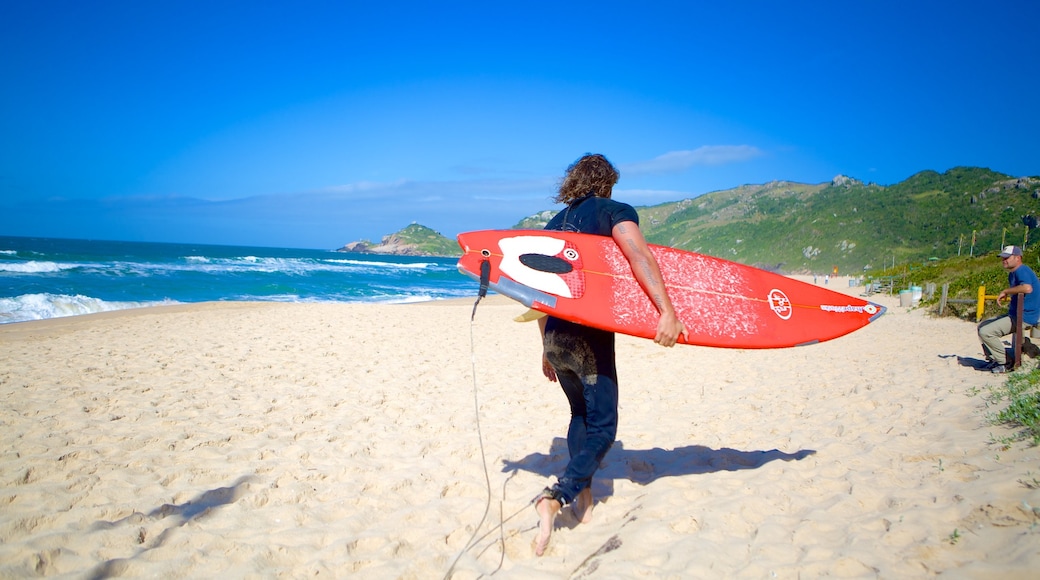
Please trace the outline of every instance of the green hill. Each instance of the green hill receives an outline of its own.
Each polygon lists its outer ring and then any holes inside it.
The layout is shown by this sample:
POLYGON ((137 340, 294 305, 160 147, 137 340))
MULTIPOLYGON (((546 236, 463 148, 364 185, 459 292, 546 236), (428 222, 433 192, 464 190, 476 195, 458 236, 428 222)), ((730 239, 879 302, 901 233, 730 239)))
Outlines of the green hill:
MULTIPOLYGON (((777 181, 759 185, 747 185, 659 205, 637 207, 645 235, 650 242, 698 252, 785 273, 825 273, 837 268, 840 274, 870 273, 895 265, 922 264, 933 258, 943 259, 991 252, 1006 244, 1024 244, 1028 228, 1035 228, 1040 210, 1040 177, 1013 177, 983 168, 957 167, 943 173, 925 170, 899 183, 887 187, 839 175, 829 183, 811 184, 777 181)), ((348 251, 360 251, 455 256, 461 253, 455 241, 417 223, 385 238, 379 246, 358 241, 343 248, 348 251)), ((548 209, 521 220, 513 228, 541 229, 556 212, 548 209)))
MULTIPOLYGON (((649 241, 787 273, 831 272, 836 266, 840 273, 860 273, 893 264, 922 263, 933 257, 946 258, 995 250, 1005 243, 1023 244, 1027 225, 1035 228, 1040 210, 1040 177, 1017 178, 982 168, 957 167, 942 174, 925 170, 895 185, 883 186, 840 176, 828 183, 816 185, 779 181, 709 193, 697 198, 638 208, 644 233, 649 241)), ((521 221, 516 227, 541 227, 553 212, 542 212, 521 221)))
POLYGON ((350 243, 336 251, 347 252, 404 255, 437 256, 461 256, 461 250, 456 241, 448 238, 436 231, 420 224, 413 223, 395 233, 384 236, 379 245, 374 245, 366 240, 350 243))

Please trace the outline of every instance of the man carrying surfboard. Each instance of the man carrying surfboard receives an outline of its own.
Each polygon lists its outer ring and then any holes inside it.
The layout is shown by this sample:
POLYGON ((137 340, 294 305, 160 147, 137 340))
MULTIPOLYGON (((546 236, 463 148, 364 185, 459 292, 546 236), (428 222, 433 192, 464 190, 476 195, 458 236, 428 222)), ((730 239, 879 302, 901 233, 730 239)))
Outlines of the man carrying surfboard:
MULTIPOLYGON (((540 519, 539 531, 534 543, 535 555, 542 556, 548 546, 556 516, 564 505, 571 505, 576 517, 583 523, 590 521, 593 502, 591 490, 592 477, 615 439, 617 430, 618 390, 613 333, 548 316, 539 320, 543 343, 542 371, 550 381, 558 382, 568 399, 571 415, 567 436, 570 459, 563 474, 554 485, 546 488, 536 500, 535 507, 540 519)), ((619 172, 602 154, 587 154, 568 167, 554 200, 567 206, 546 225, 547 230, 571 231, 612 237, 627 260, 637 281, 660 314, 654 342, 671 348, 681 335, 687 336, 686 326, 678 318, 668 294, 657 262, 651 253, 638 225, 638 215, 632 206, 612 200, 612 189, 619 179, 619 172)))
POLYGON ((1005 298, 1011 298, 1007 314, 981 321, 976 329, 989 363, 985 369, 995 373, 1007 373, 1009 368, 1002 337, 1014 333, 1017 301, 1024 300, 1022 317, 1025 324, 1035 326, 1040 318, 1040 281, 1030 267, 1023 264, 1022 248, 1016 246, 1006 246, 999 255, 1002 261, 1002 265, 1008 273, 1008 287, 1000 292, 997 297, 998 306, 1005 298))

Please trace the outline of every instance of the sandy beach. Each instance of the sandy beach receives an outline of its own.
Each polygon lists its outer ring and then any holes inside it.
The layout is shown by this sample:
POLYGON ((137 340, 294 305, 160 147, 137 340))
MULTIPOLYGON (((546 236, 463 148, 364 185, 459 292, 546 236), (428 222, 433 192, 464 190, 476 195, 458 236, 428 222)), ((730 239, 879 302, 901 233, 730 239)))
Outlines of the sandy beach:
MULTIPOLYGON (((1021 442, 1006 450, 992 440, 1011 431, 988 424, 982 395, 1006 379, 959 364, 957 356, 982 359, 973 324, 900 307, 897 297, 874 296, 889 312, 865 329, 823 344, 782 350, 730 350, 683 346, 665 350, 646 340, 618 336, 621 406, 619 435, 592 488, 597 501, 592 522, 579 525, 568 513, 560 517, 547 554, 537 559, 530 548, 538 519, 530 502, 566 463, 564 395, 541 375, 537 325, 511 321, 525 308, 495 295, 481 303, 471 324, 472 300, 395 305, 215 303, 142 309, 0 326, 0 577, 377 578, 668 578, 931 578, 1035 578, 1040 556, 1040 453, 1021 442)), ((862 290, 836 277, 831 289, 858 295, 862 290)))

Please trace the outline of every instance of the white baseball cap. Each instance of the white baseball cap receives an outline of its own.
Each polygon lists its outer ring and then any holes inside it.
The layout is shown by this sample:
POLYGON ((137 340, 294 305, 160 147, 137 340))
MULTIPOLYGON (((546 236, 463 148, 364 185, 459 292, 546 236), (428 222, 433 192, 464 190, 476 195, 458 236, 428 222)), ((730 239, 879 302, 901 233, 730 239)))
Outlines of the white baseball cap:
POLYGON ((998 255, 1002 258, 1006 258, 1012 256, 1022 256, 1022 252, 1021 248, 1017 246, 1010 245, 1004 247, 1002 252, 998 255))

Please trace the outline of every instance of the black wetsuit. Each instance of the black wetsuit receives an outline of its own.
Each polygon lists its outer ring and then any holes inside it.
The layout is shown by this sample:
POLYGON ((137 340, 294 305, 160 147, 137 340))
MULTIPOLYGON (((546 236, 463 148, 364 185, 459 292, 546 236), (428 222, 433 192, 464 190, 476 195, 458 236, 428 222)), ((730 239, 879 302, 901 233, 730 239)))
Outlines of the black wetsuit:
MULTIPOLYGON (((544 343, 547 359, 553 367, 570 406, 571 416, 567 437, 570 460, 563 475, 553 487, 565 504, 570 502, 585 488, 591 485, 592 477, 616 437, 618 420, 618 390, 615 360, 615 333, 592 328, 549 316, 546 322, 544 343)), ((570 231, 607 236, 611 236, 613 227, 624 221, 638 222, 638 214, 630 205, 590 195, 573 202, 550 221, 544 229, 570 231)))

